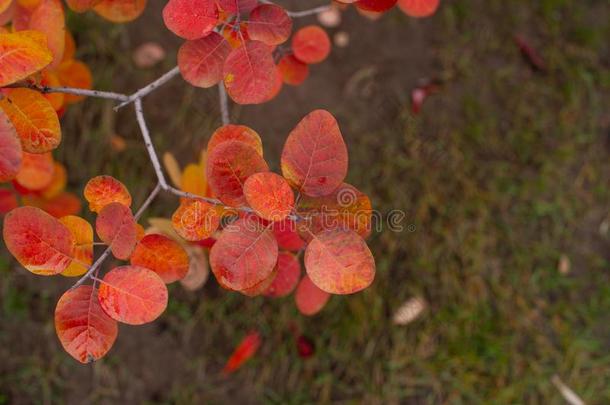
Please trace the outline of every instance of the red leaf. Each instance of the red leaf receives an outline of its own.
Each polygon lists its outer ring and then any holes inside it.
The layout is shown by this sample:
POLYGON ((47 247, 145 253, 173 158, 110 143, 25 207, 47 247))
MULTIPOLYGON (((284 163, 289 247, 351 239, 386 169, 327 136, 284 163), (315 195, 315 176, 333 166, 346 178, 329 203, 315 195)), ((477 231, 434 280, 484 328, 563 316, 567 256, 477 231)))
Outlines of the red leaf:
POLYGON ((277 261, 278 253, 277 242, 269 229, 263 226, 255 220, 246 217, 238 220, 224 229, 217 241, 210 250, 210 264, 213 272, 219 283, 227 288, 238 291, 245 290, 253 287, 269 277, 273 271, 277 261))
POLYGON ((292 219, 286 219, 283 221, 277 221, 272 224, 273 231, 278 243, 279 248, 282 249, 295 252, 304 247, 305 242, 301 238, 297 232, 297 225, 292 219))
POLYGON ((85 364, 100 359, 110 350, 118 335, 118 324, 105 313, 98 301, 98 292, 92 286, 84 285, 66 291, 59 300, 55 312, 55 326, 58 337, 65 350, 78 361, 85 364))
POLYGON ((397 0, 359 0, 356 4, 357 7, 365 11, 382 12, 386 11, 393 7, 396 4, 397 0))
POLYGON ((440 0, 398 0, 398 7, 406 14, 412 17, 419 18, 428 17, 434 14, 438 8, 440 4, 440 0))
POLYGON ((163 17, 166 27, 177 35, 188 40, 193 40, 201 38, 211 33, 218 22, 219 15, 215 0, 170 0, 163 9, 163 17))
POLYGON ((258 133, 249 127, 242 125, 236 125, 228 124, 230 125, 225 125, 217 129, 212 135, 207 145, 208 157, 216 147, 224 142, 233 141, 241 141, 255 148, 260 155, 263 156, 263 147, 261 139, 258 133))
POLYGON ((150 234, 143 237, 137 245, 130 259, 132 265, 148 268, 158 274, 166 284, 172 283, 185 277, 189 268, 189 261, 187 253, 178 243, 167 237, 159 234, 150 234))
POLYGON ((257 5, 257 0, 217 0, 220 8, 224 11, 229 14, 238 14, 247 13, 254 9, 257 5))
POLYGON ((244 184, 243 191, 249 206, 262 218, 271 221, 280 221, 286 218, 292 211, 294 204, 294 194, 291 188, 287 182, 283 177, 271 172, 256 173, 248 177, 244 184))
POLYGON ((60 273, 66 269, 71 263, 75 241, 68 228, 56 219, 38 208, 30 207, 20 207, 13 210, 6 215, 3 228, 3 238, 8 250, 25 268, 35 274, 42 275, 52 275, 60 273))
POLYGON ((183 78, 192 85, 197 87, 208 88, 220 82, 223 77, 223 70, 224 62, 231 50, 229 43, 218 33, 213 32, 203 38, 191 41, 186 41, 180 48, 178 52, 178 65, 183 78))
POLYGON ((117 259, 128 260, 137 242, 136 227, 136 223, 130 209, 121 203, 114 202, 105 206, 100 212, 96 220, 96 231, 101 240, 110 246, 113 254, 117 259))
POLYGON ((22 162, 22 149, 20 140, 16 132, 14 127, 2 109, 0 109, 0 182, 5 182, 13 179, 17 174, 22 162))
POLYGON ((280 60, 278 64, 278 69, 282 76, 283 82, 290 85, 299 85, 306 80, 309 74, 309 69, 308 65, 302 62, 292 55, 284 55, 280 60))
POLYGON ((230 97, 238 104, 258 104, 266 101, 270 94, 272 93, 276 71, 274 60, 269 46, 259 41, 250 41, 238 48, 233 50, 226 59, 223 73, 225 86, 230 97))
POLYGON ((223 373, 226 374, 232 373, 239 369, 248 360, 256 354, 261 344, 261 338, 259 333, 255 331, 248 334, 240 343, 233 352, 227 362, 223 369, 223 373))
POLYGON ((303 315, 310 316, 314 315, 320 311, 326 304, 330 298, 330 294, 317 287, 306 274, 301 280, 297 287, 295 295, 295 301, 297 308, 303 315))
POLYGON ((284 176, 292 186, 306 194, 314 197, 327 195, 333 192, 343 181, 347 173, 348 162, 347 149, 336 120, 327 110, 315 110, 302 119, 295 129, 288 135, 281 157, 281 168, 284 176))
POLYGON ((137 325, 152 322, 162 314, 167 306, 168 300, 168 291, 163 281, 154 271, 138 266, 122 266, 113 269, 104 276, 99 289, 99 301, 105 313, 117 321, 128 324, 137 325))
POLYGON ((298 353, 301 358, 309 358, 315 354, 315 345, 310 339, 303 335, 297 336, 296 342, 298 353))
POLYGON ((290 253, 284 252, 279 252, 276 268, 277 268, 277 273, 273 281, 264 294, 270 297, 282 297, 290 294, 297 285, 300 279, 301 271, 300 263, 296 256, 290 253))
POLYGON ((319 63, 326 59, 330 53, 331 43, 326 31, 318 26, 311 25, 298 30, 294 35, 292 41, 292 49, 296 58, 306 64, 314 64, 319 63))
POLYGON ((248 31, 249 37, 253 40, 257 40, 269 45, 278 45, 286 41, 289 37, 292 30, 292 21, 284 9, 276 5, 268 4, 262 4, 254 9, 250 15, 248 23, 248 31))

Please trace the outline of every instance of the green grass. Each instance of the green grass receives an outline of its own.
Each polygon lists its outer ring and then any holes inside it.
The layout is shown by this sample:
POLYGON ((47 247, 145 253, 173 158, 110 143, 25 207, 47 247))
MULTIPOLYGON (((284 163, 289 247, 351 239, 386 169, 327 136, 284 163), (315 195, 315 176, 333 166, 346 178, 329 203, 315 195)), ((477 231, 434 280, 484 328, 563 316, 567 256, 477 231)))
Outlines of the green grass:
MULTIPOLYGON (((402 24, 419 24, 412 29, 423 33, 431 54, 412 57, 428 60, 431 70, 417 73, 420 77, 434 75, 446 80, 440 93, 429 98, 420 117, 412 117, 406 99, 407 90, 383 89, 374 100, 334 100, 345 105, 339 117, 350 148, 350 182, 369 194, 380 213, 405 210, 404 226, 415 225, 415 231, 394 232, 385 227, 369 240, 379 271, 374 285, 359 295, 333 298, 321 314, 313 318, 299 317, 290 298, 276 301, 225 293, 212 280, 201 293, 188 293, 173 285, 169 310, 156 324, 140 328, 122 327, 118 341, 106 360, 83 368, 63 353, 54 335, 52 317, 55 301, 70 281, 36 278, 3 262, 0 266, 0 403, 86 402, 191 403, 232 401, 250 403, 348 403, 555 404, 564 401, 549 379, 556 374, 589 404, 610 403, 610 296, 609 235, 600 235, 600 222, 609 219, 610 196, 609 119, 610 84, 609 13, 607 1, 544 0, 540 1, 457 1, 447 2, 433 21, 418 23, 393 14, 379 23, 391 30, 402 24), (265 336, 262 349, 253 361, 228 379, 218 374, 233 346, 253 327, 265 336), (423 296, 430 306, 420 319, 402 328, 391 323, 392 312, 414 294, 423 296), (511 39, 515 33, 527 36, 548 64, 547 74, 532 73, 511 39), (315 340, 316 357, 302 361, 295 351, 293 329, 315 340), (359 127, 360 117, 349 113, 373 105, 392 118, 359 127), (571 259, 570 274, 560 274, 556 266, 562 253, 571 259)), ((64 123, 66 137, 58 156, 70 169, 71 186, 78 191, 88 177, 103 172, 123 178, 141 201, 154 179, 129 111, 114 116, 108 103, 87 101, 69 112, 64 123), (106 140, 115 130, 128 139, 129 149, 120 154, 111 151, 106 140)), ((187 162, 192 160, 218 122, 215 92, 195 92, 177 82, 146 102, 159 150, 171 150, 187 162)), ((83 57, 91 62, 101 88, 137 87, 130 77, 143 84, 171 66, 173 61, 144 74, 134 72, 126 54, 138 32, 117 28, 103 32, 82 24, 79 38, 86 40, 83 57)), ((168 198, 153 206, 151 215, 169 215, 176 203, 168 198)), ((244 108, 243 116, 264 128, 269 117, 253 118, 244 108)), ((285 133, 265 137, 276 151, 285 133)), ((291 127, 298 117, 273 117, 291 127)), ((89 16, 85 21, 101 25, 89 16)))

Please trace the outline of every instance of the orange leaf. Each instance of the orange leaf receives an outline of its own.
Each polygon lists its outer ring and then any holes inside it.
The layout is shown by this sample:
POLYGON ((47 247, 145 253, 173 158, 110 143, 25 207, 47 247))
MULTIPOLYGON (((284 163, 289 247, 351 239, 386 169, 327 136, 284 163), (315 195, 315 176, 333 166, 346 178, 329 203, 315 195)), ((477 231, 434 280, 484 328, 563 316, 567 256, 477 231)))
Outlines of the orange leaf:
POLYGON ((256 354, 261 344, 261 338, 259 332, 251 332, 244 338, 232 353, 223 369, 223 373, 226 374, 232 373, 238 370, 248 360, 256 354))
POLYGON ((43 210, 56 218, 60 218, 69 215, 75 215, 79 213, 81 209, 80 199, 70 192, 63 192, 50 199, 48 199, 34 195, 23 195, 22 200, 23 204, 34 206, 43 210))
POLYGON ((224 62, 231 50, 229 43, 219 34, 215 32, 212 32, 203 38, 185 42, 180 48, 178 52, 178 64, 181 74, 185 80, 194 86, 208 88, 215 85, 221 81, 223 77, 223 68, 224 62))
POLYGON ((163 19, 167 28, 177 35, 185 39, 192 40, 202 38, 211 33, 218 22, 219 15, 217 6, 215 0, 169 0, 163 10, 163 19))
POLYGON ((19 185, 29 190, 34 191, 41 190, 48 186, 52 181, 55 167, 51 153, 35 154, 24 152, 22 156, 22 163, 20 169, 16 175, 15 180, 19 185))
POLYGON ((35 207, 20 207, 13 210, 6 215, 3 228, 3 238, 7 248, 13 255, 26 269, 35 274, 42 275, 52 275, 63 272, 71 263, 75 240, 66 226, 45 212, 35 207))
POLYGON ((257 0, 217 0, 219 7, 224 11, 229 14, 240 14, 247 13, 253 10, 257 5, 257 0))
POLYGON ((207 153, 211 154, 216 147, 225 142, 232 141, 238 141, 243 142, 255 148, 260 155, 263 156, 263 148, 262 141, 258 133, 249 127, 242 125, 227 124, 217 129, 212 135, 207 145, 207 153))
POLYGON ((135 247, 137 240, 136 223, 130 209, 121 203, 113 202, 103 207, 96 220, 96 231, 101 240, 110 246, 113 254, 117 259, 126 260, 130 257, 135 247))
POLYGON ((46 43, 52 55, 52 61, 50 65, 51 69, 57 67, 63 58, 65 43, 65 18, 63 6, 60 0, 41 0, 33 9, 17 8, 15 19, 19 20, 23 23, 15 25, 17 31, 28 30, 38 31, 46 36, 46 43))
POLYGON ((12 4, 13 0, 0 0, 0 14, 1 14, 8 10, 12 4))
POLYGON ((185 277, 188 271, 189 263, 188 255, 182 247, 176 242, 163 235, 155 234, 150 234, 143 237, 137 245, 130 259, 130 263, 133 265, 147 268, 157 273, 166 284, 179 280, 185 277))
POLYGON ((277 273, 273 281, 267 290, 265 291, 265 295, 274 298, 287 296, 292 292, 299 282, 301 271, 300 263, 296 256, 290 253, 284 252, 280 252, 278 258, 276 267, 277 269, 277 273))
MULTIPOLYGON (((62 86, 56 73, 46 69, 41 72, 40 85, 44 87, 57 87, 62 86)), ((50 103, 55 111, 60 111, 64 105, 65 97, 64 93, 47 93, 43 95, 50 103)))
POLYGON ((198 164, 190 164, 185 167, 182 175, 180 183, 183 191, 193 194, 201 196, 205 196, 207 192, 207 184, 205 176, 205 167, 198 164))
POLYGON ((279 221, 285 219, 292 211, 294 204, 294 194, 291 188, 287 182, 283 177, 271 172, 262 172, 251 175, 244 184, 243 191, 248 204, 260 217, 272 221, 279 221))
POLYGON ((130 193, 124 185, 118 180, 111 176, 103 175, 92 178, 86 185, 84 191, 84 197, 89 203, 89 207, 91 211, 98 213, 107 205, 114 202, 120 203, 127 207, 131 207, 132 199, 130 193))
POLYGON ((309 64, 314 64, 319 63, 326 59, 330 53, 331 45, 330 40, 325 30, 316 25, 311 25, 300 29, 294 35, 292 41, 292 49, 295 57, 304 63, 309 64))
POLYGON ((217 241, 210 250, 210 264, 213 272, 220 284, 230 289, 238 291, 245 290, 253 287, 269 277, 274 270, 278 255, 277 243, 271 231, 249 216, 238 220, 224 229, 217 241))
POLYGON ((113 269, 105 275, 100 285, 98 297, 104 312, 114 319, 120 322, 133 325, 139 325, 151 322, 160 316, 166 308, 168 303, 168 291, 163 281, 154 271, 138 266, 122 266, 113 269))
POLYGON ((270 47, 262 42, 256 41, 250 41, 238 48, 231 51, 226 59, 223 72, 224 82, 225 86, 230 97, 238 104, 259 104, 266 101, 269 96, 272 92, 276 70, 270 47))
POLYGON ((304 262, 307 273, 313 283, 322 290, 334 294, 351 294, 367 288, 372 282, 375 276, 375 261, 368 247, 362 238, 354 232, 349 230, 327 230, 313 236, 305 252, 304 262))
POLYGON ((412 17, 419 18, 428 17, 434 14, 438 8, 440 4, 440 0, 398 0, 398 7, 406 14, 412 17))
POLYGON ((218 197, 221 201, 230 206, 237 207, 245 204, 246 200, 243 193, 243 184, 249 176, 255 173, 268 171, 267 164, 255 148, 243 142, 237 141, 229 141, 222 143, 213 149, 209 156, 206 175, 210 189, 214 195, 218 197))
POLYGON ((24 32, 6 33, 0 33, 0 88, 23 79, 41 70, 45 67, 50 64, 53 58, 51 53, 46 44, 44 34, 32 31, 22 31, 24 32))
MULTIPOLYGON (((91 89, 93 79, 90 71, 87 65, 77 60, 69 60, 69 61, 62 62, 57 71, 59 80, 63 86, 84 89, 91 89)), ((84 99, 85 96, 66 94, 65 99, 66 103, 70 104, 78 102, 84 99)))
POLYGON ((83 275, 89 269, 85 266, 89 266, 92 264, 93 256, 93 242, 94 238, 92 226, 84 219, 74 215, 70 215, 59 218, 59 221, 67 227, 74 238, 75 242, 75 247, 73 253, 74 260, 67 269, 62 272, 61 275, 69 277, 73 277, 83 275))
POLYGON ((172 216, 172 224, 174 229, 179 236, 189 241, 197 241, 205 239, 211 236, 219 226, 220 220, 219 214, 215 206, 202 200, 190 199, 186 199, 180 203, 179 207, 172 216))
POLYGON ((79 13, 83 13, 89 10, 101 2, 101 0, 66 0, 66 2, 69 8, 75 12, 79 13))
POLYGON ((70 355, 80 362, 85 364, 100 359, 110 350, 118 335, 118 324, 103 311, 98 301, 98 291, 89 285, 84 285, 66 291, 59 300, 55 312, 55 324, 56 332, 63 347, 70 355))
POLYGON ((5 112, 13 124, 21 140, 23 150, 30 153, 41 153, 50 151, 56 148, 59 144, 61 140, 61 130, 58 117, 53 107, 47 99, 37 91, 26 89, 3 89, 4 97, 0 98, 0 106, 5 112))
POLYGON ((99 4, 95 5, 93 9, 98 14, 109 21, 117 23, 125 23, 134 20, 140 16, 146 7, 147 0, 102 0, 99 4))
POLYGON ((12 180, 16 176, 20 169, 22 162, 22 149, 21 144, 14 127, 3 110, 0 110, 0 182, 4 182, 12 180))
POLYGON ((317 287, 306 274, 298 284, 295 294, 295 301, 297 308, 303 315, 310 316, 314 315, 320 311, 326 304, 330 298, 330 294, 317 287))
POLYGON ((74 59, 76 51, 76 44, 73 36, 68 29, 65 32, 65 44, 64 53, 62 61, 63 62, 73 59, 74 59))
POLYGON ((47 199, 51 199, 59 195, 65 189, 67 182, 67 173, 65 168, 62 164, 58 162, 54 162, 53 176, 50 183, 44 188, 40 190, 40 194, 43 198, 47 199))
POLYGON ((300 190, 305 194, 314 197, 327 195, 333 192, 343 181, 347 173, 348 161, 347 150, 336 119, 326 110, 315 110, 304 117, 289 135, 284 146, 281 158, 281 168, 284 176, 292 186, 300 190))
POLYGON ((269 45, 278 45, 286 41, 289 37, 292 30, 292 20, 283 8, 279 6, 270 4, 262 4, 255 8, 250 14, 248 24, 248 34, 252 40, 257 40, 269 45))

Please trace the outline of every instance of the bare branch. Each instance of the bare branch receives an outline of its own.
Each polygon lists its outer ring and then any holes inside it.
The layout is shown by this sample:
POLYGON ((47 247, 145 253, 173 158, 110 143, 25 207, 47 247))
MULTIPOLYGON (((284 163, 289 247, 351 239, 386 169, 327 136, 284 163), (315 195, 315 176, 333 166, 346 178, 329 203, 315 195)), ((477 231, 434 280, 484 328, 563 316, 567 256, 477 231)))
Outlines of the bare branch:
POLYGON ((218 85, 219 93, 219 100, 222 122, 224 126, 230 124, 228 101, 226 90, 223 83, 221 81, 218 85))
POLYGON ((60 93, 107 99, 119 101, 124 101, 128 100, 129 96, 120 93, 86 89, 66 87, 57 87, 41 86, 31 83, 23 82, 19 82, 6 86, 6 88, 25 88, 37 91, 44 94, 53 93, 60 93))
POLYGON ((172 69, 164 74, 160 77, 131 95, 125 100, 120 104, 115 107, 114 110, 117 111, 121 108, 135 101, 144 97, 154 91, 168 82, 180 73, 179 67, 177 66, 172 69))
POLYGON ((142 101, 139 97, 135 101, 135 111, 137 120, 144 140, 145 146, 161 187, 163 190, 167 190, 169 186, 166 181, 161 165, 150 136, 149 130, 146 123, 143 111, 142 101))

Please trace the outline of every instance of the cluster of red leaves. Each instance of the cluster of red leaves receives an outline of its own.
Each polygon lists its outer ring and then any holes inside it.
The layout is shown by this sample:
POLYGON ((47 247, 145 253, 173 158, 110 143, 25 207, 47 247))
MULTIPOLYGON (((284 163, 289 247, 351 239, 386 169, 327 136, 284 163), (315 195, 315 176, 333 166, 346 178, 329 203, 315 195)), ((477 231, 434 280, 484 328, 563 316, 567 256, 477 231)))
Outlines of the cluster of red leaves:
MULTIPOLYGON (((208 142, 205 169, 203 184, 190 189, 199 195, 218 198, 225 206, 218 206, 200 199, 184 199, 172 217, 175 233, 192 242, 215 238, 210 251, 210 263, 213 274, 221 286, 248 296, 265 295, 271 297, 284 297, 296 289, 295 301, 302 314, 313 315, 323 308, 331 294, 351 294, 368 287, 373 280, 375 272, 374 260, 363 238, 370 233, 372 209, 369 198, 352 186, 343 182, 347 172, 347 151, 337 122, 328 111, 318 110, 307 115, 290 134, 284 147, 281 160, 282 176, 271 172, 263 157, 262 143, 258 134, 250 128, 238 125, 227 125, 217 129, 208 142), (221 218, 234 215, 239 212, 238 219, 220 230, 221 218), (301 278, 301 266, 296 254, 303 252, 306 275, 301 278)), ((187 166, 182 176, 182 190, 190 188, 185 180, 191 171, 187 166)), ((193 165, 194 170, 203 170, 202 165, 193 165)))
POLYGON ((63 86, 85 88, 91 88, 92 82, 91 73, 85 64, 75 59, 75 41, 65 27, 64 6, 57 0, 2 2, 5 7, 0 24, 12 23, 11 30, 0 27, 0 150, 0 183, 12 182, 13 188, 0 188, 0 214, 17 206, 20 198, 24 204, 38 207, 57 217, 79 213, 80 201, 75 195, 64 191, 67 179, 65 169, 59 162, 54 162, 51 153, 60 143, 62 135, 59 119, 68 105, 80 101, 81 97, 59 93, 42 94, 38 91, 25 88, 14 88, 6 87, 19 82, 27 86, 52 87, 63 86))
MULTIPOLYGON (((167 307, 168 293, 165 284, 185 278, 189 267, 188 255, 180 244, 161 234, 144 234, 143 228, 138 225, 130 208, 131 196, 123 184, 111 176, 99 176, 90 180, 85 187, 84 196, 93 212, 97 213, 95 232, 103 244, 107 245, 116 259, 129 261, 128 265, 116 267, 104 275, 101 280, 95 279, 94 286, 82 285, 67 291, 59 300, 55 314, 55 323, 58 336, 66 351, 75 358, 84 363, 98 359, 108 352, 117 336, 117 322, 138 325, 155 320, 167 307)), ((83 275, 91 266, 93 259, 94 234, 93 227, 85 219, 72 215, 57 219, 36 207, 26 206, 13 209, 4 217, 3 236, 7 248, 26 269, 37 275, 61 275, 71 277, 83 275)))
POLYGON ((376 18, 385 12, 397 5, 399 9, 409 16, 417 18, 421 18, 428 17, 434 14, 440 5, 440 0, 334 0, 337 2, 343 4, 353 4, 361 14, 372 18, 376 18))
POLYGON ((291 37, 293 21, 282 7, 271 4, 260 4, 255 0, 170 0, 162 12, 166 26, 177 35, 187 40, 180 48, 178 54, 178 64, 183 78, 194 86, 206 88, 223 82, 230 97, 238 104, 259 104, 270 100, 278 94, 283 83, 297 85, 303 82, 308 75, 308 65, 323 61, 330 52, 330 41, 325 31, 316 25, 300 29, 293 37, 290 49, 281 45, 291 37))

